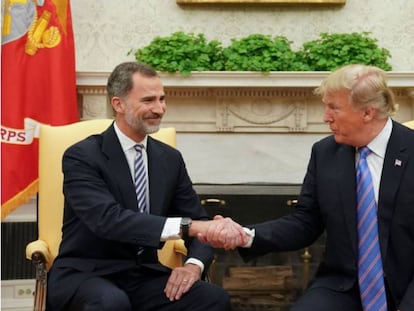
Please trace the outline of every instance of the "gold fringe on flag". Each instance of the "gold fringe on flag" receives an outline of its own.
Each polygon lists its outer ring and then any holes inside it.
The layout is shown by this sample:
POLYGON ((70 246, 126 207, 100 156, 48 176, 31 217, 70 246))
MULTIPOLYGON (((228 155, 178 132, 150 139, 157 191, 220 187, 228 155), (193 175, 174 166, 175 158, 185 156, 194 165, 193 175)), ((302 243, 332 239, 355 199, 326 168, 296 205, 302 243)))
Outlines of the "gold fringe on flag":
POLYGON ((37 179, 16 195, 10 199, 1 206, 1 221, 2 221, 12 212, 18 207, 27 202, 38 192, 38 179, 37 179))

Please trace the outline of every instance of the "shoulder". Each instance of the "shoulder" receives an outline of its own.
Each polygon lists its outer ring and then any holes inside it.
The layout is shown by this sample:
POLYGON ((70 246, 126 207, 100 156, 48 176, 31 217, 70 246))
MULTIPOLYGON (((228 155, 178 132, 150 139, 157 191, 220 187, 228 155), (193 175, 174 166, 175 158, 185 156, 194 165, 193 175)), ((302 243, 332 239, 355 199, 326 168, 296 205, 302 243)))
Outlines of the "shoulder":
POLYGON ((69 153, 78 150, 78 151, 83 150, 87 151, 90 150, 95 150, 97 147, 102 145, 102 135, 98 134, 94 134, 87 137, 79 141, 68 147, 65 153, 69 153))
POLYGON ((178 154, 180 153, 179 150, 172 146, 150 136, 148 136, 147 146, 149 146, 146 148, 152 149, 173 154, 178 154))
POLYGON ((414 128, 409 127, 404 124, 398 123, 400 122, 393 121, 393 133, 402 134, 402 135, 406 135, 407 138, 413 139, 414 137, 414 128))
POLYGON ((312 152, 332 152, 344 145, 340 144, 339 144, 335 141, 334 136, 335 135, 330 135, 328 136, 323 138, 313 144, 312 148, 312 152))
POLYGON ((101 133, 94 134, 86 136, 86 137, 70 146, 66 151, 77 150, 89 150, 102 149, 103 144, 108 144, 110 148, 115 144, 120 144, 117 138, 112 124, 106 130, 101 133))
POLYGON ((183 161, 183 158, 181 152, 177 149, 159 140, 153 138, 149 136, 148 138, 147 145, 147 149, 149 157, 154 158, 162 158, 170 160, 181 161, 183 161))

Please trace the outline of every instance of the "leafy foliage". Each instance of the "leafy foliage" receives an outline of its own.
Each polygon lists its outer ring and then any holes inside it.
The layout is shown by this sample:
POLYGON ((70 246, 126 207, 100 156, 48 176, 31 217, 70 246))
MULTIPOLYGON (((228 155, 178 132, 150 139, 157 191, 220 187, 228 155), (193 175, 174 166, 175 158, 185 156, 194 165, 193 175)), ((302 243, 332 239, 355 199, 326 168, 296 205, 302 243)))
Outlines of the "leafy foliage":
POLYGON ((188 75, 193 71, 206 71, 213 70, 217 71, 222 70, 221 52, 222 50, 221 43, 215 40, 207 42, 203 34, 196 35, 192 33, 176 32, 170 36, 164 37, 156 37, 150 44, 143 48, 132 51, 137 61, 145 63, 160 71, 170 72, 168 73, 180 72, 184 75, 188 75))
POLYGON ((286 37, 255 34, 239 39, 232 39, 230 45, 224 48, 218 40, 207 41, 203 34, 198 34, 179 32, 175 32, 171 36, 157 37, 148 45, 140 49, 129 51, 134 54, 137 61, 146 63, 159 71, 173 73, 179 72, 185 75, 190 75, 192 71, 260 71, 264 73, 272 71, 330 71, 347 64, 358 63, 377 66, 385 70, 392 70, 391 65, 386 61, 391 55, 387 49, 379 47, 376 39, 369 37, 369 32, 355 33, 338 33, 334 34, 322 33, 318 39, 306 42, 302 46, 298 51, 292 51, 291 42, 286 37))
POLYGON ((224 70, 231 71, 258 71, 265 72, 276 71, 299 70, 300 66, 297 60, 297 56, 290 46, 291 42, 286 37, 280 36, 273 38, 269 35, 253 34, 239 40, 235 39, 232 39, 232 43, 227 47, 223 49, 224 70))
POLYGON ((341 66, 349 64, 357 63, 376 66, 386 70, 392 70, 391 64, 387 63, 387 58, 391 56, 390 52, 387 49, 378 47, 376 39, 370 37, 367 31, 362 33, 341 33, 335 34, 321 33, 318 39, 304 43, 302 48, 299 53, 304 61, 312 71, 328 71, 333 70, 341 66))

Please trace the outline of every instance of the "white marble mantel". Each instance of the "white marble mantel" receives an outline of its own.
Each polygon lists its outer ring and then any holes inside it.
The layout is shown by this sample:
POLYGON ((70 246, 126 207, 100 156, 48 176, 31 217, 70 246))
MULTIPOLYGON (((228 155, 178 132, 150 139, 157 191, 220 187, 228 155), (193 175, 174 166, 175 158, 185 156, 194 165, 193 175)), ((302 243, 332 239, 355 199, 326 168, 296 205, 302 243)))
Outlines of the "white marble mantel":
MULTIPOLYGON (((178 133, 178 145, 184 156, 191 176, 194 183, 232 184, 249 183, 285 183, 300 184, 304 175, 312 144, 317 140, 329 134, 329 128, 322 122, 323 106, 319 98, 313 95, 313 91, 327 74, 326 72, 274 72, 267 74, 255 72, 194 72, 191 76, 185 77, 179 74, 161 74, 166 92, 168 109, 162 126, 174 126, 178 133)), ((105 86, 109 72, 78 72, 77 81, 82 120, 112 117, 112 110, 106 99, 105 86)), ((393 89, 401 108, 394 118, 402 123, 414 118, 414 72, 388 72, 388 83, 393 89)))
MULTIPOLYGON (((265 74, 258 72, 248 72, 226 71, 222 72, 208 71, 206 72, 194 72, 189 76, 184 76, 180 74, 174 74, 160 73, 166 87, 259 87, 316 87, 329 72, 272 72, 265 74)), ((80 86, 101 86, 106 84, 109 72, 77 72, 77 84, 80 86)), ((387 72, 389 85, 393 87, 407 87, 414 88, 414 72, 410 71, 402 71, 394 72, 387 72)))

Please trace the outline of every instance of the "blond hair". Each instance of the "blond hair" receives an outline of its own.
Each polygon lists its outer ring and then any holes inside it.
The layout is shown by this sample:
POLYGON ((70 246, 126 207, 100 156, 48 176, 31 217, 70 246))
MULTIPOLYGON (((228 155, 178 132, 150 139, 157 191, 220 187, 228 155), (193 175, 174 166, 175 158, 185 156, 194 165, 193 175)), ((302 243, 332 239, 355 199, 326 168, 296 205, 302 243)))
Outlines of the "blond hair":
POLYGON ((349 98, 353 106, 357 109, 361 109, 369 105, 373 106, 378 110, 378 119, 383 119, 394 114, 398 109, 398 104, 395 102, 392 90, 388 87, 385 72, 381 69, 377 67, 357 64, 353 64, 342 67, 328 75, 326 79, 322 81, 321 85, 315 89, 314 93, 322 97, 337 91, 345 90, 349 91, 349 98))

